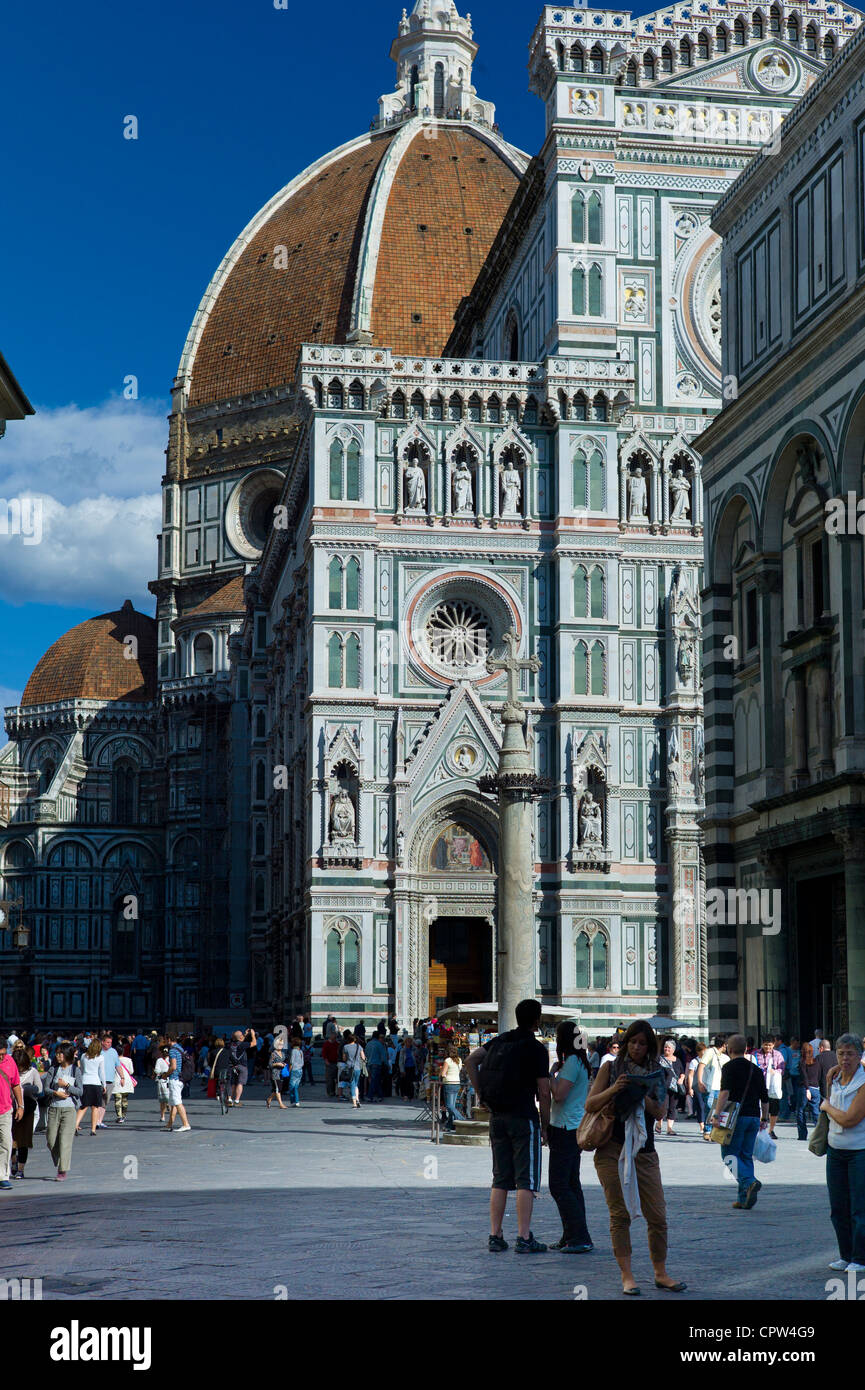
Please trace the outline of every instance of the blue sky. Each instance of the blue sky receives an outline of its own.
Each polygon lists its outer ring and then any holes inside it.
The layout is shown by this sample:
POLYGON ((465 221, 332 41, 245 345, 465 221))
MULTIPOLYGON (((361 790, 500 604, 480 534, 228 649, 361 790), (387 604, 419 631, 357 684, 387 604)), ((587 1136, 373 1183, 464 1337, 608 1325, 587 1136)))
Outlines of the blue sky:
MULTIPOLYGON (((75 623, 132 599, 138 608, 153 612, 145 581, 152 576, 170 387, 190 321, 213 270, 250 217, 306 164, 367 128, 380 94, 394 88, 394 68, 388 54, 402 8, 401 0, 370 0, 334 10, 289 0, 289 10, 276 9, 272 0, 96 0, 74 5, 49 0, 46 5, 10 4, 3 19, 4 70, 0 102, 5 148, 0 348, 37 411, 36 417, 10 425, 0 444, 0 498, 29 491, 45 496, 46 535, 38 546, 0 534, 0 704, 13 703, 44 648, 75 623), (123 119, 137 116, 139 139, 123 139, 123 119), (124 379, 137 377, 139 400, 123 399, 124 379)), ((541 9, 540 0, 457 0, 461 14, 470 9, 480 51, 474 74, 479 96, 496 101, 503 134, 532 153, 542 140, 542 105, 527 91, 527 45, 541 9)))

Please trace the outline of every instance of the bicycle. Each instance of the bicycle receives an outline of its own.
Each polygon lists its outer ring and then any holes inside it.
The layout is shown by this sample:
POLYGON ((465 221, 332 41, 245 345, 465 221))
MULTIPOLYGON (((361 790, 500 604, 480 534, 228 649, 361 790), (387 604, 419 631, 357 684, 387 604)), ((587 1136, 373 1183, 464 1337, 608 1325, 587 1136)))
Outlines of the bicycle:
POLYGON ((218 1080, 217 1093, 221 1114, 225 1115, 228 1111, 230 1107, 230 1096, 232 1087, 231 1072, 223 1072, 218 1080))

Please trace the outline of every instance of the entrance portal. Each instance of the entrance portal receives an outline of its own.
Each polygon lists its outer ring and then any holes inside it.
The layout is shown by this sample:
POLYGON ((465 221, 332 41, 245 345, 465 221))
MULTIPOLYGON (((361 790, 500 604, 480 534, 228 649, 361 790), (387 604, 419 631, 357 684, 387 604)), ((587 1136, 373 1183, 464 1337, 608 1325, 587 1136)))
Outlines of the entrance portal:
POLYGON ((431 1016, 452 1005, 486 1002, 494 998, 492 979, 492 929, 484 919, 455 916, 437 918, 430 924, 429 939, 428 1011, 431 1016))
POLYGON ((843 873, 804 880, 797 885, 796 908, 798 972, 798 1017, 791 1018, 791 1028, 800 1028, 803 1041, 812 1037, 816 1026, 832 1039, 847 1028, 847 973, 845 887, 843 873))

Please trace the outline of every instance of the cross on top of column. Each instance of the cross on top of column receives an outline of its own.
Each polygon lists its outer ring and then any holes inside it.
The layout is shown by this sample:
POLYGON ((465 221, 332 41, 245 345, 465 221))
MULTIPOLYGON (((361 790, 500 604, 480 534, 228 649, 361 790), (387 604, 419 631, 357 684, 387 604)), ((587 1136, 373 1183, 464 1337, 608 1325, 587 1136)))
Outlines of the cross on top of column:
POLYGON ((491 674, 500 671, 506 671, 508 679, 507 703, 521 709, 519 685, 519 678, 522 670, 530 670, 536 673, 540 670, 541 662, 537 656, 522 658, 517 657, 518 641, 515 630, 509 629, 503 636, 508 649, 508 655, 502 658, 487 657, 486 670, 491 674))

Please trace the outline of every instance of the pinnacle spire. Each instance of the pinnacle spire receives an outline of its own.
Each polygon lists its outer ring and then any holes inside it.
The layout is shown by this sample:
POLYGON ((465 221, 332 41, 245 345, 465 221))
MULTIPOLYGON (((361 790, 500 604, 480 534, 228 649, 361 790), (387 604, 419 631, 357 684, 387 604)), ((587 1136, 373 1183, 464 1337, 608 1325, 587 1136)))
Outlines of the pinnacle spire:
POLYGON ((470 14, 460 16, 454 0, 416 0, 410 14, 404 9, 390 54, 397 66, 396 90, 382 97, 379 103, 379 125, 389 125, 415 115, 428 118, 472 120, 493 126, 495 111, 491 103, 478 100, 472 81, 472 66, 476 53, 470 14))

